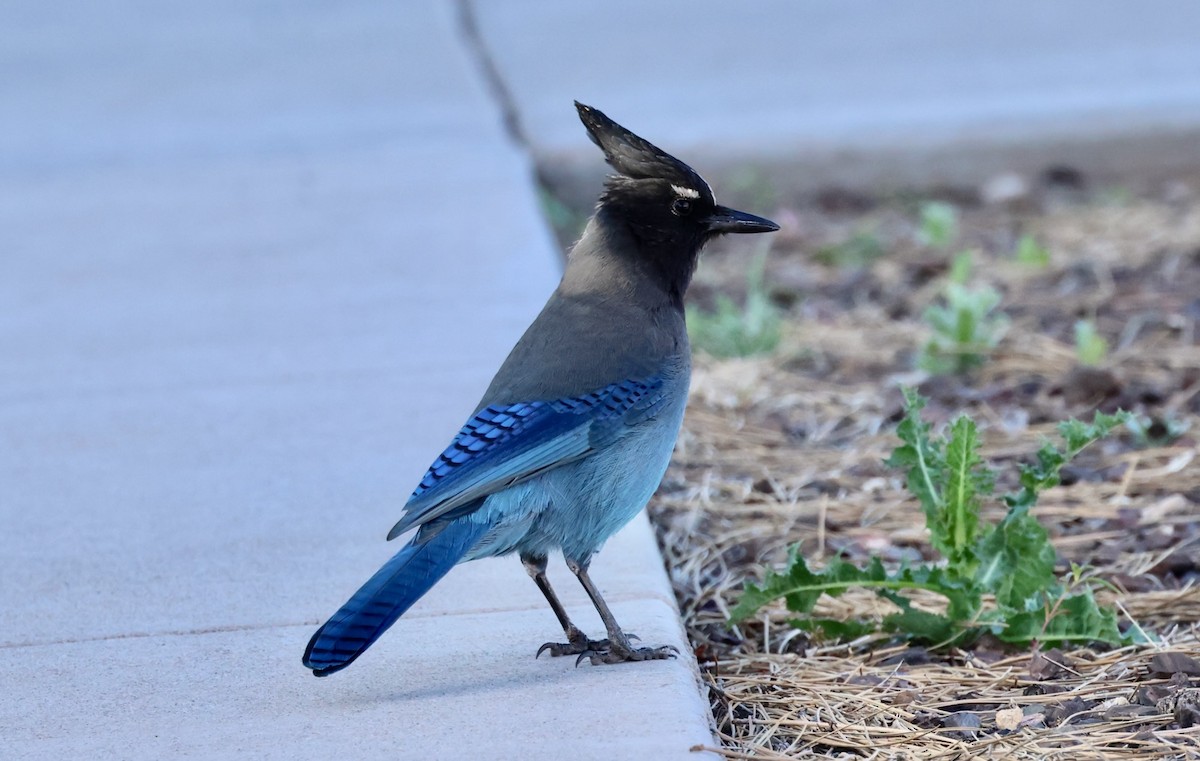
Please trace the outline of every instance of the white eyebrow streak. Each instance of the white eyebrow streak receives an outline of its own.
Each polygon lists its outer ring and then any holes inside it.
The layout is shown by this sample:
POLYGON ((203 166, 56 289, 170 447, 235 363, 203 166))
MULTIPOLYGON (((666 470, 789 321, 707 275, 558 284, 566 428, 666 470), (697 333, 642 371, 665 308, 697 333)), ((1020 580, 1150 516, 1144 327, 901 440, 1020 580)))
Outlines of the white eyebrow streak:
POLYGON ((671 187, 679 196, 693 199, 697 199, 700 197, 700 193, 694 189, 672 184, 671 187))

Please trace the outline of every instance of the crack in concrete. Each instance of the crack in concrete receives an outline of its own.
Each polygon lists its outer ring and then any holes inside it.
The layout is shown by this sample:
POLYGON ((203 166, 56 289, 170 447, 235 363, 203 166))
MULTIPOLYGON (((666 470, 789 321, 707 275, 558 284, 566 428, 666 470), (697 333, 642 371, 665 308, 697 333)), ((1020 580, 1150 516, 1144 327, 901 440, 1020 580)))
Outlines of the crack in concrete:
MULTIPOLYGON (((10 642, 0 642, 0 651, 27 648, 161 637, 194 636, 304 627, 315 630, 324 620, 311 619, 306 621, 256 624, 241 624, 178 630, 166 630, 147 632, 128 632, 38 641, 10 642)), ((417 619, 494 614, 523 613, 548 609, 543 604, 496 606, 410 614, 405 619, 417 619)), ((672 608, 677 604, 674 599, 661 594, 638 592, 640 593, 611 594, 606 597, 613 606, 631 602, 657 601, 672 608)), ((578 601, 567 606, 589 609, 587 601, 578 601)))
POLYGON ((491 98, 499 110, 505 132, 529 160, 532 170, 534 186, 539 199, 539 209, 544 220, 559 242, 560 262, 565 262, 566 252, 582 230, 582 222, 557 183, 553 182, 538 160, 533 144, 524 127, 516 101, 502 73, 483 36, 472 0, 456 0, 460 32, 469 57, 476 63, 491 98))
POLYGON ((472 0, 457 0, 458 18, 460 30, 468 53, 479 69, 487 89, 500 111, 503 125, 510 138, 528 155, 532 156, 532 145, 523 127, 515 101, 507 84, 486 44, 479 27, 472 0))
POLYGON ((229 633, 304 626, 318 626, 319 622, 314 622, 233 625, 208 627, 188 630, 169 630, 153 632, 134 632, 61 639, 57 640, 0 643, 0 650, 109 641, 116 640, 229 633))

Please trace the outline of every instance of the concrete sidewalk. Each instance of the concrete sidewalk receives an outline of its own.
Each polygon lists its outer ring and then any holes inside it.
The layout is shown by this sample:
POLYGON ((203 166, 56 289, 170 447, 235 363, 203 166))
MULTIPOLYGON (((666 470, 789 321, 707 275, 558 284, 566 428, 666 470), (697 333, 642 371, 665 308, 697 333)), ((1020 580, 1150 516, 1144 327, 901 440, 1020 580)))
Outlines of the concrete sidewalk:
MULTIPOLYGON (((0 97, 0 419, 0 604, 8 623, 0 637, 0 744, 3 758, 694 758, 688 747, 713 741, 694 663, 687 658, 618 668, 575 668, 570 659, 532 659, 539 644, 560 634, 553 616, 515 559, 458 568, 349 671, 318 681, 300 666, 300 656, 311 631, 397 547, 382 541, 412 486, 470 412, 492 373, 557 281, 557 255, 538 210, 527 157, 502 132, 500 113, 465 45, 452 7, 437 3, 267 4, 228 0, 214 3, 36 5, 15 8, 0 31, 0 67, 8 73, 0 97)), ((644 518, 612 542, 595 564, 595 576, 624 623, 648 640, 687 648, 657 551, 644 518)), ((599 621, 560 563, 550 569, 574 615, 599 633, 599 621)))

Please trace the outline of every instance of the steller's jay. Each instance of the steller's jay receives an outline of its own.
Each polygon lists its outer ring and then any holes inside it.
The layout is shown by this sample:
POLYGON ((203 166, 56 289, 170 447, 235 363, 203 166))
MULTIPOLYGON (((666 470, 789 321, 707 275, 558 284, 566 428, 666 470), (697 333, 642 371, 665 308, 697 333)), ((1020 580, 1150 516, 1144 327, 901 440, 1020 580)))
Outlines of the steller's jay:
POLYGON ((779 226, 765 219, 717 205, 710 186, 690 167, 612 121, 597 109, 576 103, 580 119, 616 174, 607 178, 597 208, 570 254, 560 285, 500 368, 472 416, 416 487, 388 540, 417 528, 412 539, 353 595, 311 638, 302 660, 319 677, 347 667, 458 562, 516 552, 558 618, 568 642, 542 645, 554 656, 574 654, 598 664, 672 657, 672 647, 633 647, 588 575, 589 562, 606 540, 639 512, 655 491, 667 467, 684 413, 690 377, 690 351, 684 316, 684 296, 703 245, 720 234, 771 232, 779 226), (546 577, 547 555, 559 549, 606 624, 607 639, 591 640, 572 623, 546 577))

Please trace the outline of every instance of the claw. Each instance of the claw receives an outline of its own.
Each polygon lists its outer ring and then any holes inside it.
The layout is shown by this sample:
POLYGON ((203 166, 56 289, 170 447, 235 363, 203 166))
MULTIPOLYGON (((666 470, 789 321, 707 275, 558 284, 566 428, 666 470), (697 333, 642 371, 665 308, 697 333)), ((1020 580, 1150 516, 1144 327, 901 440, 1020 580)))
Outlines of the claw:
POLYGON ((608 639, 598 640, 590 640, 585 637, 581 637, 566 643, 546 642, 540 647, 535 655, 535 659, 539 658, 542 653, 548 651, 552 657, 585 653, 589 654, 594 652, 605 651, 610 647, 608 639))
POLYGON ((612 647, 604 651, 581 653, 576 662, 577 667, 586 657, 594 665, 611 664, 634 661, 669 659, 677 658, 679 652, 678 648, 668 645, 658 647, 630 648, 612 647))

